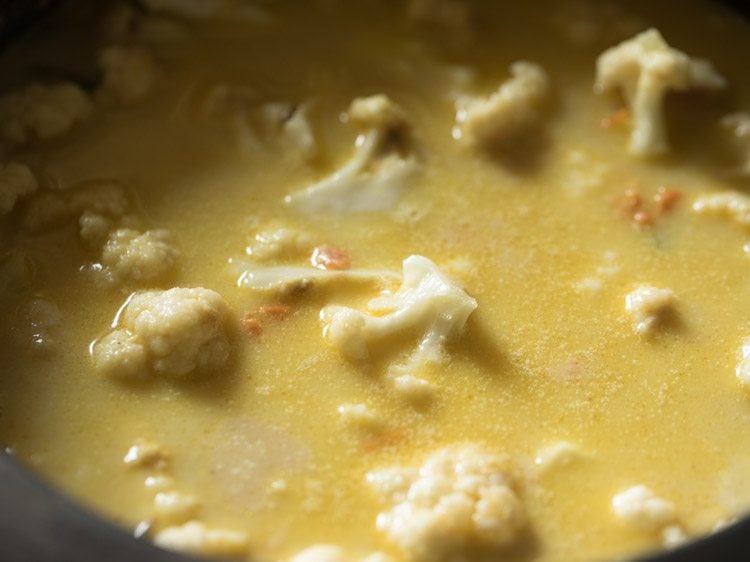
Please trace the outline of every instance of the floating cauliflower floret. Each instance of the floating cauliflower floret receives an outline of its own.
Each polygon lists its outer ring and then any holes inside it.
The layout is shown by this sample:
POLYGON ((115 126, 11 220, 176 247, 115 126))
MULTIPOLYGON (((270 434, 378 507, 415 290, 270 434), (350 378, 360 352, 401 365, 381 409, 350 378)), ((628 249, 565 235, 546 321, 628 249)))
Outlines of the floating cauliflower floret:
POLYGON ((456 125, 453 130, 454 138, 473 147, 492 148, 496 147, 505 148, 509 143, 524 137, 537 130, 544 116, 544 107, 548 101, 550 86, 548 77, 543 68, 536 64, 525 61, 519 61, 510 66, 511 78, 504 82, 497 91, 487 98, 464 97, 457 101, 456 125))
POLYGON ((248 546, 248 542, 246 534, 242 532, 219 529, 210 529, 198 521, 190 521, 181 526, 169 527, 158 532, 154 537, 154 543, 161 548, 197 555, 228 557, 233 556, 240 556, 246 553, 248 546))
POLYGON ((125 104, 129 104, 140 100, 148 95, 160 76, 160 70, 149 51, 141 47, 115 45, 106 48, 99 54, 99 65, 103 75, 97 93, 98 98, 102 100, 125 104))
MULTIPOLYGON (((307 548, 291 558, 289 562, 354 562, 355 558, 349 556, 345 550, 339 546, 326 544, 319 544, 307 548)), ((358 560, 360 562, 392 562, 392 558, 380 552, 376 552, 358 560)))
POLYGON ((195 373, 200 374, 214 373, 221 370, 227 363, 230 352, 230 344, 227 327, 229 316, 228 307, 219 294, 204 288, 174 288, 164 291, 147 291, 134 293, 118 313, 118 320, 116 328, 97 342, 92 349, 94 365, 98 371, 111 376, 127 379, 145 378, 150 374, 177 377, 195 373))
POLYGON ((77 124, 86 120, 93 112, 93 105, 89 97, 77 84, 67 82, 52 84, 33 83, 21 89, 0 96, 0 133, 6 142, 17 145, 26 143, 33 139, 47 140, 65 134, 77 124))
POLYGON ((598 58, 595 88, 598 92, 620 90, 633 115, 633 128, 631 133, 630 152, 639 156, 657 155, 668 151, 669 147, 664 112, 664 99, 668 91, 707 90, 720 90, 726 86, 726 81, 707 60, 692 58, 668 45, 657 29, 650 29, 607 50, 598 58))
POLYGON ((743 343, 740 350, 740 359, 736 368, 736 374, 739 381, 746 387, 750 387, 750 338, 746 338, 743 343))
POLYGON ((477 307, 476 301, 450 279, 430 260, 421 256, 411 256, 404 260, 402 285, 394 294, 385 294, 370 301, 365 312, 342 306, 327 306, 321 312, 321 319, 324 324, 324 338, 346 358, 353 361, 365 361, 370 357, 370 346, 389 336, 416 330, 421 335, 418 347, 406 365, 393 368, 394 373, 402 376, 411 374, 428 362, 441 362, 444 358, 443 347, 445 342, 459 333, 470 315, 477 307))
POLYGON ((490 454, 474 444, 441 449, 429 456, 420 468, 393 468, 371 472, 367 476, 367 481, 385 502, 392 504, 391 509, 379 513, 376 522, 377 528, 402 550, 408 559, 418 562, 436 562, 460 559, 468 552, 483 551, 496 556, 518 539, 526 524, 525 510, 517 494, 504 457, 490 454))
POLYGON ((132 229, 124 228, 113 231, 110 235, 102 250, 101 263, 106 274, 114 281, 127 282, 140 282, 153 281, 164 277, 173 270, 179 254, 172 244, 169 232, 165 230, 149 230, 142 233, 132 229))
POLYGON ((27 165, 19 163, 12 162, 5 164, 0 164, 0 217, 9 213, 13 210, 17 201, 35 192, 38 188, 38 183, 34 175, 27 165))
POLYGON ((246 248, 246 254, 257 260, 264 261, 272 259, 285 258, 295 258, 308 252, 312 245, 312 239, 307 234, 288 227, 280 227, 280 228, 260 230, 254 236, 252 241, 246 248))
POLYGON ((612 500, 612 508, 616 516, 629 525, 644 532, 653 534, 660 533, 665 546, 673 546, 685 541, 684 532, 676 520, 676 511, 673 503, 655 495, 653 491, 644 485, 635 485, 615 495, 612 500))
POLYGON ((708 215, 714 215, 728 218, 739 225, 745 227, 750 225, 750 196, 736 191, 723 191, 702 196, 697 198, 693 203, 692 208, 697 214, 708 215))
POLYGON ((154 514, 157 521, 161 524, 178 524, 189 520, 195 516, 198 507, 198 503, 193 496, 176 491, 163 491, 156 493, 154 499, 154 514))
POLYGON ((642 285, 626 295, 626 311, 631 315, 635 332, 640 335, 645 335, 651 332, 665 316, 673 306, 676 300, 674 293, 668 289, 661 289, 646 285, 642 285))
POLYGON ((538 470, 543 473, 548 471, 565 467, 572 464, 583 457, 583 454, 578 447, 566 441, 560 441, 556 443, 540 449, 535 457, 534 462, 538 470))
POLYGON ((158 443, 140 438, 135 440, 134 444, 130 447, 123 458, 123 462, 127 465, 133 467, 148 467, 158 469, 162 469, 166 467, 169 459, 169 455, 158 443))
POLYGON ((347 213, 375 211, 393 208, 400 198, 410 178, 418 169, 418 160, 410 138, 410 126, 404 111, 384 94, 354 99, 348 110, 348 120, 363 131, 356 139, 354 156, 333 174, 301 191, 284 197, 286 203, 307 213, 322 212, 347 213))

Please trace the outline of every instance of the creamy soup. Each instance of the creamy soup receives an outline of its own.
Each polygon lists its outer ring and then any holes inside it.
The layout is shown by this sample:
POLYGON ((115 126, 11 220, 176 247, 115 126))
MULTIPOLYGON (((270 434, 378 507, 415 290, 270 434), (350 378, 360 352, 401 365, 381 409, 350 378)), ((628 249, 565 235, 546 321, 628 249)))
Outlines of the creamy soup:
POLYGON ((546 562, 619 558, 652 549, 671 548, 730 523, 750 504, 750 322, 746 317, 750 244, 750 80, 746 71, 750 34, 746 23, 713 2, 610 2, 317 1, 280 3, 233 0, 145 0, 131 3, 65 2, 0 54, 0 210, 2 214, 0 440, 9 453, 83 504, 162 547, 204 555, 296 562, 505 560, 546 562))

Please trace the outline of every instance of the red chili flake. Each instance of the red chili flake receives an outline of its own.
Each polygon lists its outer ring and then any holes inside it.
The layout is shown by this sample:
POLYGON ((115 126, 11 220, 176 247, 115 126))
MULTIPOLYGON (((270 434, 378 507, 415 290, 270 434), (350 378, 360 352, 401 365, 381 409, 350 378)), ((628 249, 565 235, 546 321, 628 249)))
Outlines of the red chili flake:
POLYGON ((601 127, 605 129, 609 129, 622 127, 628 123, 630 119, 630 113, 627 108, 623 108, 616 111, 610 115, 602 119, 600 122, 601 127))
POLYGON ((341 249, 331 245, 322 245, 314 249, 310 260, 312 265, 317 268, 328 270, 348 270, 351 264, 349 256, 341 249))
POLYGON ((291 311, 291 307, 286 305, 278 304, 272 304, 270 305, 263 305, 258 308, 257 313, 263 315, 272 317, 280 320, 284 319, 290 315, 291 311))
POLYGON ((683 195, 681 191, 674 189, 660 186, 654 196, 654 201, 657 205, 660 213, 667 213, 671 211, 683 195))
POLYGON ((261 335, 263 331, 263 329, 258 319, 254 317, 254 313, 248 311, 242 319, 241 322, 242 329, 249 335, 257 337, 261 335))

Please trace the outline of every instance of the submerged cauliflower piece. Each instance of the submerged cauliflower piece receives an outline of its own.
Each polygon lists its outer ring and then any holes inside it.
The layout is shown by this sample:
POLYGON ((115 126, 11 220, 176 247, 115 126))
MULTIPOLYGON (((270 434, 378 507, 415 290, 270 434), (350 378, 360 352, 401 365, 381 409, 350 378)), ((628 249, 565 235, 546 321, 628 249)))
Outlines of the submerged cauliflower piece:
POLYGON ((282 101, 264 101, 263 96, 253 88, 221 83, 215 85, 210 89, 202 103, 202 113, 212 124, 219 123, 228 126, 239 148, 250 153, 262 151, 270 147, 281 149, 284 153, 294 155, 308 161, 313 159, 317 154, 318 146, 308 117, 309 105, 282 101))
POLYGON ((164 277, 174 269, 179 253, 172 245, 169 232, 165 230, 149 230, 142 233, 136 230, 124 228, 113 231, 109 236, 102 251, 101 262, 105 272, 112 280, 122 282, 140 282, 153 281, 164 277))
POLYGON ((745 227, 750 225, 750 196, 736 191, 723 191, 702 196, 697 198, 693 203, 692 208, 695 213, 703 215, 714 215, 728 218, 739 225, 745 227))
POLYGON ((738 112, 725 116, 720 122, 722 127, 731 135, 730 139, 740 162, 733 171, 734 175, 745 178, 750 176, 750 115, 746 112, 738 112))
POLYGON ((740 359, 736 368, 736 376, 743 386, 750 387, 750 338, 746 338, 743 343, 740 350, 740 359))
POLYGON ((646 335, 652 331, 664 317, 674 304, 676 299, 674 293, 668 289, 661 289, 645 285, 641 285, 626 295, 625 302, 626 311, 631 315, 635 332, 640 335, 646 335))
POLYGON ((540 449, 535 456, 534 462, 537 468, 540 472, 544 473, 568 466, 581 459, 583 454, 578 447, 566 441, 560 441, 556 443, 540 449))
POLYGON ((612 498, 612 508, 615 514, 626 523, 645 532, 655 533, 660 531, 677 520, 674 504, 657 496, 647 487, 643 485, 636 485, 619 493, 612 498))
POLYGON ((312 238, 307 234, 288 227, 278 227, 280 228, 260 230, 254 236, 252 241, 246 248, 246 254, 257 260, 262 261, 281 258, 295 258, 308 252, 312 245, 312 238))
POLYGON ((94 222, 110 222, 121 218, 130 211, 131 205, 126 189, 117 182, 105 180, 93 180, 68 189, 52 190, 38 193, 27 202, 22 220, 22 226, 26 231, 41 232, 56 228, 69 221, 79 219, 82 233, 102 235, 102 231, 92 226, 94 222))
POLYGON ((650 29, 607 50, 598 58, 595 88, 598 92, 620 90, 630 108, 633 118, 633 128, 631 133, 630 150, 634 155, 643 156, 657 155, 668 151, 669 147, 664 112, 664 102, 667 91, 708 90, 718 90, 726 87, 726 82, 709 61, 689 57, 684 53, 670 47, 657 29, 650 29))
POLYGON ((535 131, 540 125, 544 115, 544 107, 548 100, 550 87, 548 75, 540 65, 526 61, 519 61, 510 66, 511 78, 504 82, 497 91, 487 98, 462 98, 457 101, 456 125, 453 131, 454 138, 470 146, 484 148, 505 147, 510 143, 535 131))
POLYGON ((35 192, 38 188, 38 183, 34 175, 27 165, 19 163, 12 162, 4 164, 0 164, 0 217, 11 212, 15 206, 17 201, 35 192))
POLYGON ((362 130, 355 143, 355 153, 351 160, 328 177, 298 192, 285 197, 285 203, 307 213, 325 212, 340 213, 352 213, 392 209, 400 198, 410 178, 418 169, 418 160, 410 139, 410 126, 404 111, 384 94, 354 99, 348 110, 348 120, 362 130))
POLYGON ((421 335, 418 347, 406 365, 395 368, 394 373, 401 376, 409 375, 427 363, 443 361, 443 343, 459 333, 470 315, 477 307, 476 301, 446 275, 429 259, 414 255, 404 260, 402 285, 395 293, 383 295, 370 301, 365 312, 342 306, 327 306, 321 312, 325 339, 345 357, 353 361, 365 361, 369 358, 371 345, 389 336, 416 330, 421 335))
POLYGON ((420 468, 392 468, 371 472, 367 476, 367 481, 383 500, 393 505, 390 509, 379 514, 376 521, 377 528, 402 550, 407 559, 419 562, 437 562, 463 559, 467 552, 480 550, 497 556, 519 538, 526 524, 525 510, 517 494, 504 457, 490 454, 474 444, 441 449, 430 455, 420 468))
POLYGON ((160 76, 160 70, 149 51, 141 47, 113 45, 103 49, 99 56, 99 65, 102 72, 102 79, 96 94, 99 99, 124 104, 129 104, 140 100, 148 95, 160 76))
MULTIPOLYGON (((293 556, 289 562, 354 562, 355 558, 351 557, 344 549, 336 545, 324 544, 319 544, 309 547, 293 556)), ((376 552, 358 560, 360 562, 392 562, 392 558, 383 553, 376 552)))
POLYGON ((111 376, 128 379, 144 378, 150 374, 175 377, 220 371, 227 363, 231 351, 227 327, 229 316, 228 307, 219 294, 204 288, 174 288, 164 291, 147 291, 134 293, 118 313, 119 321, 116 328, 93 346, 92 354, 95 367, 98 371, 111 376))
POLYGON ((248 546, 248 542, 246 534, 242 532, 219 529, 210 529, 198 521, 190 521, 180 526, 168 527, 158 532, 154 537, 154 543, 161 548, 197 555, 227 557, 240 556, 246 553, 248 546))
POLYGON ((86 120, 92 114, 93 105, 88 95, 78 85, 68 82, 51 84, 32 83, 23 88, 0 96, 0 133, 5 141, 14 145, 24 144, 33 139, 47 140, 65 134, 77 124, 86 120))

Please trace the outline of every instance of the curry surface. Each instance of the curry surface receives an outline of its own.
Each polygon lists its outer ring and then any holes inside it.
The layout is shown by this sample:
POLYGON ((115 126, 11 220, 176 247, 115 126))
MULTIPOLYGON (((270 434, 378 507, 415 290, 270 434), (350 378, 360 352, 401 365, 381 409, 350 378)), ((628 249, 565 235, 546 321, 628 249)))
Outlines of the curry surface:
MULTIPOLYGON (((386 358, 366 373, 324 345, 317 313, 330 301, 362 306, 375 294, 371 285, 334 285, 297 300, 291 317, 268 326, 260 337, 236 334, 232 367, 217 376, 193 381, 122 384, 94 373, 88 345, 106 331, 128 292, 93 283, 85 266, 96 259, 79 247, 74 226, 35 236, 4 232, 3 249, 22 248, 34 261, 35 279, 27 294, 2 300, 4 330, 9 334, 21 300, 39 294, 57 303, 63 318, 52 355, 39 358, 19 351, 9 335, 1 343, 0 439, 17 457, 74 497, 131 529, 151 516, 153 492, 144 487, 144 472, 125 467, 122 455, 139 436, 158 442, 172 453, 170 476, 200 501, 202 522, 247 531, 254 557, 278 560, 318 542, 337 543, 356 553, 390 549, 373 527, 380 506, 363 482, 368 469, 419 462, 431 449, 457 442, 482 442, 509 455, 528 479, 523 491, 533 535, 508 554, 508 560, 550 562, 617 557, 658 546, 655 538, 625 528, 610 511, 613 493, 643 482, 674 502, 687 533, 700 536, 750 503, 750 404, 734 375, 737 348, 750 332, 750 286, 744 232, 727 222, 699 217, 689 211, 694 194, 739 186, 725 178, 712 122, 731 107, 750 104, 746 57, 750 44, 748 26, 720 13, 712 3, 679 3, 628 3, 628 11, 661 30, 673 46, 712 60, 733 86, 718 102, 675 97, 669 111, 673 156, 649 163, 627 155, 627 130, 600 126, 619 104, 592 92, 594 61, 603 49, 626 37, 612 32, 582 44, 568 41, 555 25, 556 3, 513 2, 484 7, 470 38, 452 41, 449 30, 413 27, 392 5, 273 6, 274 25, 204 23, 188 26, 188 39, 152 45, 166 75, 147 102, 102 113, 60 141, 27 149, 62 186, 98 176, 126 181, 150 222, 173 232, 182 254, 173 286, 207 286, 224 296, 236 317, 273 298, 238 287, 228 258, 241 257, 257 221, 290 225, 347 251, 354 267, 398 270, 406 255, 423 254, 440 265, 461 263, 459 277, 479 305, 461 338, 449 346, 450 361, 424 374, 441 391, 432 405, 416 409, 393 395, 380 378, 386 358), (406 109, 426 163, 402 202, 407 220, 380 213, 351 216, 305 216, 285 208, 282 197, 322 177, 348 158, 355 132, 338 118, 355 96, 384 92, 406 109), (451 137, 455 68, 475 72, 474 92, 488 93, 507 77, 508 65, 519 58, 539 62, 553 79, 555 103, 545 127, 546 139, 523 160, 506 161, 460 148, 451 137), (253 85, 272 98, 308 101, 321 156, 310 167, 279 151, 242 152, 226 132, 196 118, 189 94, 220 82, 253 85), (646 343, 634 333, 624 311, 624 295, 640 282, 670 288, 679 296, 679 318, 646 343), (650 199, 661 185, 681 190, 683 198, 651 227, 639 229, 619 214, 618 202, 629 187, 650 199), (337 406, 363 402, 387 415, 387 436, 371 440, 341 425, 337 406), (534 475, 535 452, 562 439, 578 445, 586 458, 562 470, 534 475), (617 264, 598 292, 576 290, 578 283, 609 263, 617 264)), ((69 57, 87 51, 48 23, 4 52, 0 65, 6 86, 23 81, 23 66, 67 68, 69 57)))

